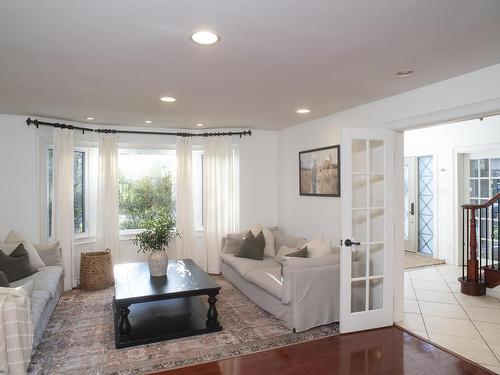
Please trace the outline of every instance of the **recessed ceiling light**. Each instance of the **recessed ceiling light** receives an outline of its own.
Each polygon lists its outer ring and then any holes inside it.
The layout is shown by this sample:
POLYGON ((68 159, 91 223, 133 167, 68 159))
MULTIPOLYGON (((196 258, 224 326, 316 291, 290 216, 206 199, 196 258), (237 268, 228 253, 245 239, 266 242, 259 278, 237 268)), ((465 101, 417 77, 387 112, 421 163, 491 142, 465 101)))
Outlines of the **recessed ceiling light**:
POLYGON ((147 124, 151 124, 152 122, 152 120, 145 120, 146 125, 147 124))
POLYGON ((160 100, 163 102, 172 103, 176 101, 176 99, 172 97, 170 97, 165 96, 160 98, 160 100))
POLYGON ((415 74, 416 73, 412 70, 401 70, 403 71, 399 71, 396 73, 394 75, 395 78, 404 78, 409 77, 415 74))
POLYGON ((96 118, 92 117, 88 117, 90 116, 84 118, 87 120, 93 120, 96 118))
POLYGON ((191 34, 191 40, 198 44, 203 45, 212 45, 220 41, 220 37, 218 35, 211 31, 207 30, 200 30, 191 34))
POLYGON ((197 123, 196 126, 198 127, 202 127, 205 125, 201 123, 197 123))
POLYGON ((305 108, 300 108, 302 109, 298 109, 296 112, 300 114, 306 114, 310 112, 310 110, 305 108))

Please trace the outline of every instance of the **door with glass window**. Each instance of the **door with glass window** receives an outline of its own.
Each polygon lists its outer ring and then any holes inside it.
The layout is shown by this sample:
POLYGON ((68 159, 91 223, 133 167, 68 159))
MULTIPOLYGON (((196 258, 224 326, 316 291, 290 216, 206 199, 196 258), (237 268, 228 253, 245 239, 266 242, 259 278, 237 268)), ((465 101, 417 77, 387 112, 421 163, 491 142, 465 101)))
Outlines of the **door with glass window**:
POLYGON ((342 136, 342 231, 340 291, 340 329, 342 333, 393 325, 393 241, 394 237, 393 204, 393 172, 394 168, 393 137, 392 131, 381 130, 353 129, 343 129, 342 136))
POLYGON ((404 242, 406 251, 417 252, 417 205, 415 159, 414 157, 406 157, 404 160, 404 207, 403 214, 404 242))

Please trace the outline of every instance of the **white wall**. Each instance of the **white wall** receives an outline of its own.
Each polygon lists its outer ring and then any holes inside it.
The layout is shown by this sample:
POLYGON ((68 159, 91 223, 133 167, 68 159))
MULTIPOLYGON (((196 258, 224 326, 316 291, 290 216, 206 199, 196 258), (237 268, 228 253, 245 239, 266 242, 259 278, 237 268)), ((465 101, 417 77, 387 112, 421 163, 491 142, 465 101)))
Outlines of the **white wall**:
POLYGON ((469 153, 475 151, 483 151, 490 150, 500 152, 500 116, 486 117, 483 121, 474 120, 407 131, 404 135, 405 156, 434 155, 436 190, 435 190, 437 227, 435 231, 436 243, 435 256, 456 264, 458 263, 459 246, 454 239, 455 232, 454 227, 450 218, 457 215, 454 209, 456 171, 454 171, 456 160, 456 153, 469 153))
MULTIPOLYGON (((41 216, 39 208, 41 197, 39 191, 40 180, 39 175, 40 140, 50 142, 52 137, 52 129, 27 127, 25 122, 26 116, 0 115, 0 242, 5 237, 10 229, 17 229, 33 242, 38 242, 44 237, 40 229, 41 216)), ((277 226, 277 135, 275 131, 256 130, 251 137, 234 138, 235 143, 239 143, 240 157, 240 228, 247 228, 258 222, 267 226, 277 226)), ((175 145, 175 136, 126 135, 120 135, 119 141, 121 145, 137 145, 137 147, 164 148, 166 144, 175 145)), ((135 261, 145 259, 144 255, 136 254, 136 248, 130 240, 122 240, 120 246, 126 261, 135 261)), ((94 134, 81 135, 78 131, 75 135, 75 142, 96 142, 97 138, 94 134)), ((88 251, 96 249, 92 241, 77 245, 77 251, 88 251)), ((199 248, 203 246, 202 235, 196 239, 199 248)), ((171 253, 175 255, 175 249, 171 249, 171 253)), ((154 131, 159 129, 147 128, 154 131)))

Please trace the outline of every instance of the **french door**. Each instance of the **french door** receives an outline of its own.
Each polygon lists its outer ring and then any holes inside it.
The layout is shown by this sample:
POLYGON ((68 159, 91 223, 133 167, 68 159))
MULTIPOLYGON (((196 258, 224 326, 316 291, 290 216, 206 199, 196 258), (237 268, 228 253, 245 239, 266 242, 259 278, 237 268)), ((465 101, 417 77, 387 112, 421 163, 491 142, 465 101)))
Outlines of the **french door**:
POLYGON ((393 210, 393 173, 394 169, 393 136, 392 131, 380 130, 345 128, 342 133, 342 233, 340 285, 340 331, 343 333, 393 325, 393 247, 394 233, 393 210))
POLYGON ((417 252, 417 221, 418 217, 417 208, 417 190, 416 185, 417 175, 415 166, 416 162, 416 157, 406 157, 404 160, 404 216, 404 242, 406 251, 417 252))

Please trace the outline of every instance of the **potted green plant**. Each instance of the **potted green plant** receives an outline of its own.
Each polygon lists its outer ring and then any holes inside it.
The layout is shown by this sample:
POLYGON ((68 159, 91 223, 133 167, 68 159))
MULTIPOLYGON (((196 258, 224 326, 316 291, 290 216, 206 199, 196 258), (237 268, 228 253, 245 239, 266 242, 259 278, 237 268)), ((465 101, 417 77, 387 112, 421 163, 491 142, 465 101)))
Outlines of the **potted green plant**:
POLYGON ((143 231, 134 238, 133 243, 139 246, 138 252, 149 253, 148 262, 151 277, 158 277, 167 276, 168 258, 167 250, 171 241, 176 237, 180 237, 179 233, 175 231, 176 222, 164 209, 151 213, 145 221, 143 231))

